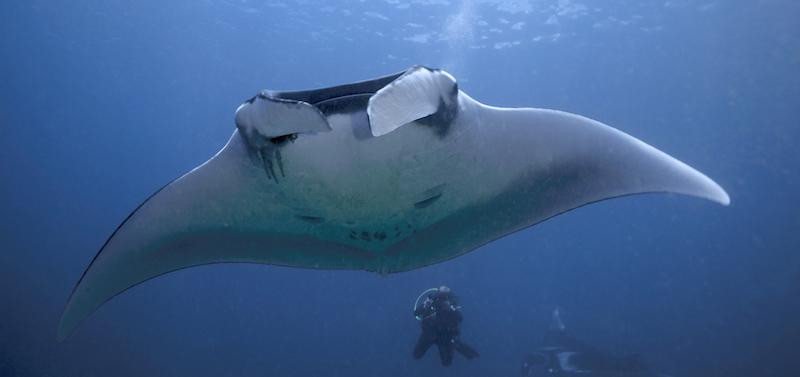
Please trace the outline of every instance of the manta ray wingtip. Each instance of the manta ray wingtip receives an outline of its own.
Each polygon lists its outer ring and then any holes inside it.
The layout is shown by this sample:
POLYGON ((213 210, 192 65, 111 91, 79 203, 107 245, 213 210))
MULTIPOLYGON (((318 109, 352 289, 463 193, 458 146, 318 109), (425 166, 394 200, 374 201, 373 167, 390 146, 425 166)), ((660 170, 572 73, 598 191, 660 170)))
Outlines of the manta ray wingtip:
POLYGON ((77 325, 68 324, 65 318, 68 312, 66 309, 65 309, 60 318, 57 327, 56 338, 59 343, 64 342, 73 332, 76 326, 77 325))
POLYGON ((731 202, 730 196, 729 195, 721 186, 717 185, 718 190, 717 191, 712 199, 714 201, 724 206, 729 206, 731 202))

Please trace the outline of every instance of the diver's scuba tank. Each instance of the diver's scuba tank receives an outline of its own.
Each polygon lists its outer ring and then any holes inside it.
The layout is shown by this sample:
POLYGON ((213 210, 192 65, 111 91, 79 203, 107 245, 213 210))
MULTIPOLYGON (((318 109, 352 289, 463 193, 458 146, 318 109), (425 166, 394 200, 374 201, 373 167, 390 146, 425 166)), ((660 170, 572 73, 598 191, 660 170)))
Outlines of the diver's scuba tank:
POLYGON ((425 290, 418 296, 413 308, 413 312, 416 319, 420 321, 428 317, 435 316, 438 309, 445 308, 449 311, 457 311, 461 309, 456 303, 449 287, 443 285, 437 288, 430 288, 425 290), (426 315, 420 315, 422 309, 425 309, 429 308, 430 314, 426 315), (439 298, 446 297, 446 300, 439 300, 439 302, 434 302, 439 298), (443 303, 447 305, 443 307, 435 304, 441 304, 443 303), (441 292, 441 296, 437 297, 441 292))
POLYGON ((419 295, 415 301, 413 308, 413 312, 416 320, 421 321, 426 317, 418 314, 419 309, 423 308, 432 304, 433 300, 431 299, 430 295, 439 292, 439 288, 430 288, 425 290, 419 295), (422 301, 423 296, 426 298, 422 301))

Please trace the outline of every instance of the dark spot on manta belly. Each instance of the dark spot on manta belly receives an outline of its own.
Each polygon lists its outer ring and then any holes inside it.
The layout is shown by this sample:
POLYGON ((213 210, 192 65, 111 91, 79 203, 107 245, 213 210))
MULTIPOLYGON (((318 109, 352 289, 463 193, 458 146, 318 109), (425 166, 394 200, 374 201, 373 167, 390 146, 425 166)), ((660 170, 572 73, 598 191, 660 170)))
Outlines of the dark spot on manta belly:
POLYGON ((298 219, 314 224, 317 224, 322 223, 326 220, 322 217, 305 215, 295 215, 298 219))
POLYGON ((385 230, 350 230, 347 235, 349 239, 364 242, 383 242, 390 238, 395 240, 403 235, 414 234, 416 229, 411 228, 407 231, 400 230, 398 227, 394 227, 398 229, 393 232, 388 232, 385 230))
POLYGON ((422 209, 428 207, 441 197, 442 193, 440 192, 432 196, 414 203, 414 207, 417 209, 422 209))

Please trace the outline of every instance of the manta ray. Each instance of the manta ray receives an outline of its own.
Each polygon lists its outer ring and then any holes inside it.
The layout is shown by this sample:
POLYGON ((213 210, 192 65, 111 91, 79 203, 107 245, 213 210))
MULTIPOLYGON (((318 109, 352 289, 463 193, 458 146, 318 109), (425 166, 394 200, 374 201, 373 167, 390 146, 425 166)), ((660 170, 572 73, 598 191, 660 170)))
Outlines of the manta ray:
POLYGON ((616 355, 594 347, 577 338, 568 331, 561 319, 558 307, 553 312, 553 320, 550 327, 545 333, 542 343, 534 352, 527 356, 521 368, 521 376, 528 377, 670 377, 653 371, 637 354, 616 355))
POLYGON ((592 119, 566 112, 536 108, 503 108, 484 105, 460 90, 454 77, 442 70, 416 66, 405 71, 371 80, 320 89, 296 91, 262 91, 239 106, 235 115, 236 128, 225 146, 209 160, 160 189, 136 208, 108 238, 73 290, 59 324, 58 337, 63 340, 92 312, 116 295, 144 281, 175 270, 212 263, 244 262, 317 269, 365 270, 385 274, 416 269, 460 256, 492 241, 588 203, 637 193, 668 192, 700 197, 727 205, 730 197, 719 185, 698 171, 634 137, 592 119))

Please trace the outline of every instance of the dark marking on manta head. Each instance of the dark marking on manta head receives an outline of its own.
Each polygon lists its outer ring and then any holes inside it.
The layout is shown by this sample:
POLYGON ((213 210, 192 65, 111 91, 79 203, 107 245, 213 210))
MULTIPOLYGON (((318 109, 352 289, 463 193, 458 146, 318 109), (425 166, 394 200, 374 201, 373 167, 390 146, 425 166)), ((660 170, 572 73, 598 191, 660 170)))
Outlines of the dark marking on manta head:
POLYGON ((417 120, 417 123, 429 127, 437 137, 444 138, 448 135, 458 106, 446 106, 441 98, 438 109, 439 110, 432 114, 417 120))
POLYGON ((448 134, 452 124, 458 113, 458 86, 454 85, 451 89, 450 93, 445 94, 450 98, 449 104, 444 101, 444 98, 440 97, 436 112, 432 114, 417 120, 417 123, 424 125, 432 129, 435 135, 440 138, 445 138, 448 134))
POLYGON ((282 155, 279 149, 288 143, 293 142, 297 139, 298 134, 294 134, 282 135, 268 139, 269 142, 258 150, 258 154, 260 158, 268 178, 269 179, 274 179, 277 184, 279 182, 278 177, 276 173, 274 165, 277 165, 277 167, 280 172, 281 177, 285 178, 285 173, 282 155))

